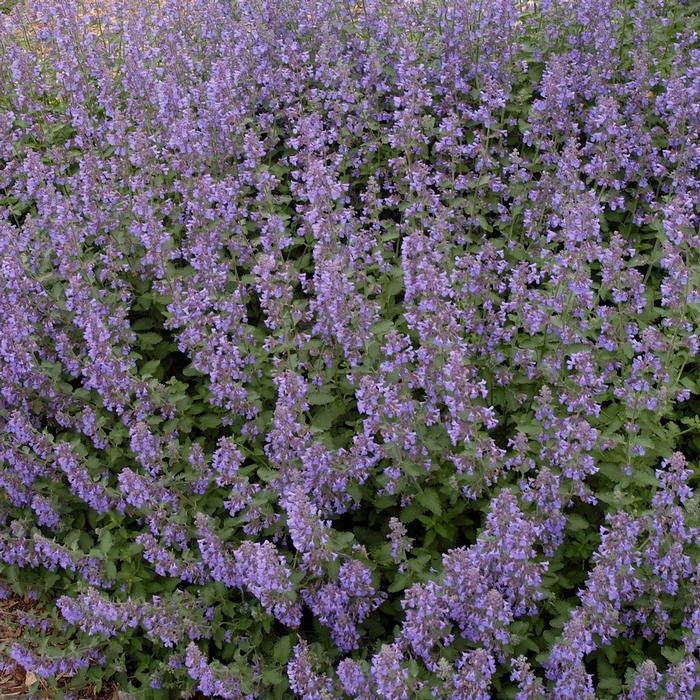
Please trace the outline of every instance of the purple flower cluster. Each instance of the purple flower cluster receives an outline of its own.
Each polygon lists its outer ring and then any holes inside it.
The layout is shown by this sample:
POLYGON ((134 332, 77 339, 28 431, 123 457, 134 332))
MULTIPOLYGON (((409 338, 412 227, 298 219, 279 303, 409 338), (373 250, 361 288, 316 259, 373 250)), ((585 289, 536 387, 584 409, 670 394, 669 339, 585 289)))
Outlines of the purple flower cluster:
POLYGON ((700 691, 700 508, 698 504, 700 299, 700 14, 692 2, 652 0, 79 0, 12 0, 0 21, 0 592, 40 599, 19 640, 0 643, 0 669, 16 664, 43 677, 120 678, 138 697, 147 682, 154 697, 307 698, 320 700, 694 698, 700 691))
POLYGON ((160 643, 169 648, 174 647, 184 640, 193 640, 210 636, 202 603, 188 594, 178 591, 168 600, 163 600, 154 595, 151 602, 140 602, 129 599, 123 602, 114 602, 92 588, 75 598, 63 597, 58 599, 57 605, 64 619, 90 635, 100 634, 111 637, 140 625, 144 630, 147 637, 160 643))

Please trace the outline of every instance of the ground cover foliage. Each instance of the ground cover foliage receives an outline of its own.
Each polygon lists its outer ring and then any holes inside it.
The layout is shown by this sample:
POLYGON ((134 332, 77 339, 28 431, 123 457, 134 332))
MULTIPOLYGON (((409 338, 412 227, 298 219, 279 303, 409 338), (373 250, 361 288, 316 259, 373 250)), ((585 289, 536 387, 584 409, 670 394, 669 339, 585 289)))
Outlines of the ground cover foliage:
POLYGON ((7 4, 0 21, 0 570, 4 596, 31 596, 41 603, 23 612, 23 636, 1 642, 0 665, 21 667, 50 684, 114 682, 138 698, 463 698, 694 698, 700 685, 700 545, 698 399, 700 86, 699 13, 692 3, 621 0, 459 1, 347 0, 34 0, 7 4))

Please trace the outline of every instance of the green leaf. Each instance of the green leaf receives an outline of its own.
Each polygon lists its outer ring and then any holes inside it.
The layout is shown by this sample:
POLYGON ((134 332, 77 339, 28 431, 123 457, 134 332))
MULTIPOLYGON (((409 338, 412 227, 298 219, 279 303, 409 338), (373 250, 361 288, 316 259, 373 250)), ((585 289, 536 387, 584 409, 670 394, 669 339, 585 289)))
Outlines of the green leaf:
POLYGON ((117 574, 117 570, 115 562, 110 559, 103 562, 103 568, 107 578, 112 579, 116 578, 117 574))
POLYGON ((567 529, 574 531, 579 531, 588 529, 590 526, 589 522, 586 519, 579 515, 571 513, 566 516, 567 524, 567 529))
POLYGON ((308 403, 311 405, 325 405, 333 402, 337 397, 332 394, 325 392, 315 392, 308 395, 308 403))
POLYGON ((603 690, 609 691, 614 694, 619 693, 622 688, 622 685, 619 679, 615 677, 608 677, 600 680, 597 685, 598 689, 603 690))
POLYGON ((147 332, 139 335, 138 338, 140 345, 147 347, 154 346, 158 344, 163 340, 161 335, 157 333, 153 332, 147 332))
POLYGON ((669 662, 673 664, 677 664, 685 658, 687 652, 684 647, 678 647, 674 648, 670 647, 665 647, 661 649, 661 653, 669 662))
POLYGON ((406 573, 396 575, 392 582, 388 587, 388 592, 393 593, 403 590, 410 585, 412 581, 412 577, 406 573))
POLYGON ((347 404, 342 400, 338 399, 333 404, 324 404, 323 408, 315 412, 311 420, 312 425, 322 430, 327 430, 332 426, 336 419, 343 415, 347 412, 347 404))
POLYGON ((380 336, 380 337, 384 335, 394 327, 393 321, 389 320, 383 320, 373 325, 370 330, 375 335, 380 336))
POLYGON ((401 522, 405 523, 409 523, 419 517, 423 511, 423 509, 419 503, 413 502, 403 509, 400 514, 400 518, 401 522))
POLYGON ((286 664, 291 655, 292 641, 292 635, 285 635, 276 642, 273 649, 273 657, 274 661, 280 664, 286 664))
POLYGON ((262 671, 262 679, 264 682, 274 686, 282 681, 285 678, 279 670, 269 668, 262 671))
POLYGON ((433 489, 427 489, 416 496, 416 500, 422 505, 437 515, 441 514, 442 508, 438 493, 433 489))
POLYGON ((147 362, 142 366, 141 371, 142 376, 150 375, 151 376, 155 376, 156 371, 159 369, 161 363, 159 359, 155 359, 147 362))
POLYGON ((108 553, 112 548, 113 542, 113 538, 112 533, 108 531, 104 531, 100 539, 99 546, 99 550, 104 553, 108 553))
POLYGON ((197 416, 196 421, 198 425, 206 429, 211 429, 219 427, 221 422, 221 418, 214 414, 206 414, 197 416))
POLYGON ((145 331, 149 330, 153 327, 154 323, 152 318, 148 317, 138 318, 134 323, 131 324, 131 329, 136 332, 145 331))
POLYGON ((275 470, 268 467, 261 466, 256 469, 257 477, 266 482, 270 482, 279 477, 279 472, 275 470))

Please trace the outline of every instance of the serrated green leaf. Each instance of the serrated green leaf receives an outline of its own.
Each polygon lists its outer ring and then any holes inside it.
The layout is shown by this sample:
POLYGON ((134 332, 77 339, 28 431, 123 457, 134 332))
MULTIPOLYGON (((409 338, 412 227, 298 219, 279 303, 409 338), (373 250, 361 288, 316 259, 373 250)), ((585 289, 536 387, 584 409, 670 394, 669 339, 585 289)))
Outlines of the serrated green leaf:
POLYGON ((427 489, 416 496, 416 500, 422 505, 427 508, 436 515, 440 515, 442 512, 442 505, 438 493, 433 489, 427 489))
POLYGON ((330 393, 324 392, 314 392, 309 395, 307 400, 310 405, 325 405, 333 402, 337 397, 330 393))
POLYGON ((278 639, 273 648, 273 659, 280 664, 286 664, 291 655, 292 643, 292 635, 286 635, 278 639))

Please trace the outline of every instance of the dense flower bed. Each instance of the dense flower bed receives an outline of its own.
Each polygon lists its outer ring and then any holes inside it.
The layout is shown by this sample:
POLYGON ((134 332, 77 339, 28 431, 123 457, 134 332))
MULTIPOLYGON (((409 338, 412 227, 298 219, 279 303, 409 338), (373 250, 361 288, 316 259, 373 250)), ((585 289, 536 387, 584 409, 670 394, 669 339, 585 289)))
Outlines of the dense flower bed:
POLYGON ((700 313, 700 18, 689 2, 646 0, 23 0, 0 16, 0 570, 3 595, 30 595, 44 602, 24 615, 22 637, 1 645, 0 665, 19 665, 48 682, 74 675, 73 686, 113 679, 137 698, 225 698, 485 699, 694 698, 700 688, 700 563, 698 345, 700 313))

